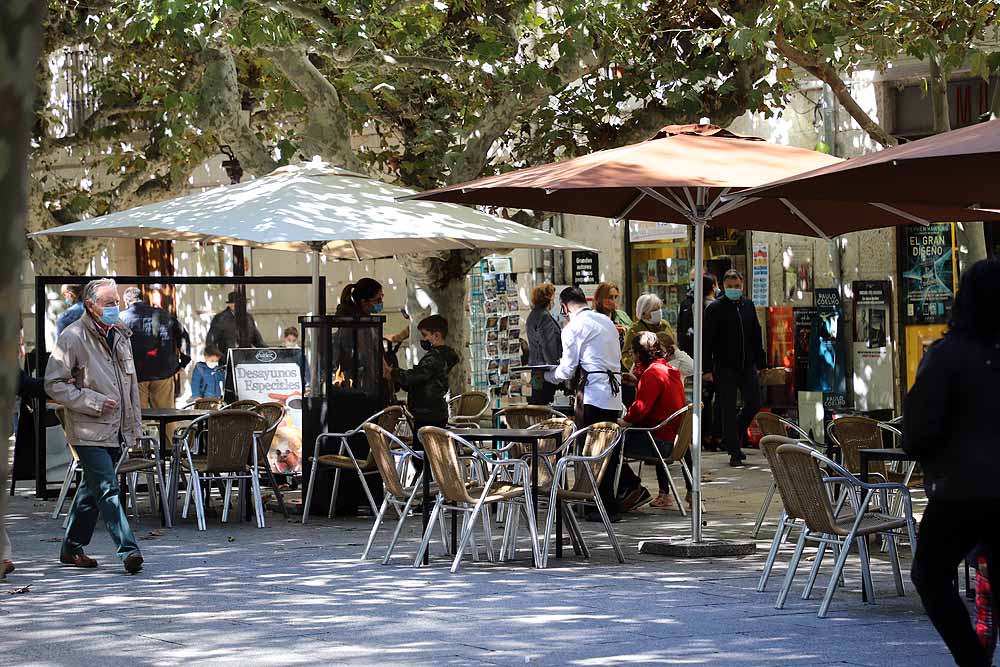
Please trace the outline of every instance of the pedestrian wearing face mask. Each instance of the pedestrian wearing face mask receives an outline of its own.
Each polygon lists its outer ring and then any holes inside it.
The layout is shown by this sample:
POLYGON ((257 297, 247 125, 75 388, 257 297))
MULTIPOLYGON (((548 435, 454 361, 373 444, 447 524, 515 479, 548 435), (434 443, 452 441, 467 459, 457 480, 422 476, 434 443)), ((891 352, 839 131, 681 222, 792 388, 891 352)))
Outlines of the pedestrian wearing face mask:
POLYGON ((723 280, 724 294, 705 309, 703 346, 705 375, 705 381, 714 383, 718 405, 716 414, 721 418, 723 446, 730 455, 730 466, 741 466, 746 456, 739 450, 745 445, 747 428, 760 408, 760 397, 758 371, 764 368, 766 356, 763 349, 761 329, 753 302, 743 295, 743 276, 737 270, 726 271, 723 280), (742 397, 742 410, 737 407, 737 393, 742 397))
POLYGON ((124 446, 132 447, 142 431, 138 381, 130 342, 131 332, 119 319, 120 301, 115 280, 99 279, 88 283, 84 291, 85 315, 65 329, 59 337, 46 367, 45 389, 49 396, 64 406, 68 439, 75 443, 83 473, 82 482, 69 513, 68 524, 61 548, 60 562, 74 567, 92 568, 97 566, 97 561, 87 556, 83 550, 90 542, 98 517, 102 517, 127 572, 133 574, 141 569, 143 560, 119 497, 119 488, 115 472, 115 464, 124 446))
POLYGON ((644 294, 638 297, 636 304, 636 319, 626 331, 622 356, 622 364, 630 372, 635 362, 632 343, 633 339, 641 333, 647 331, 656 334, 665 349, 668 340, 672 346, 674 339, 674 332, 668 323, 662 319, 662 311, 663 305, 661 299, 653 294, 644 294))
POLYGON ((225 377, 225 367, 220 365, 221 353, 216 347, 208 345, 204 350, 204 361, 198 362, 192 374, 190 385, 191 385, 191 398, 221 398, 223 385, 225 377))

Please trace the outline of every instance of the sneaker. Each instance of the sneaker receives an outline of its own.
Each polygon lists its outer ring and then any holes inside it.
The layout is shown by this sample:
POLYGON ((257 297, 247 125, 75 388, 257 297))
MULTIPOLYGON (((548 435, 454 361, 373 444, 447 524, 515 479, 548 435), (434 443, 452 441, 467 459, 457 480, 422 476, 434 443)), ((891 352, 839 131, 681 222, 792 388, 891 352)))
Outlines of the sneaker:
POLYGON ((124 559, 123 564, 125 571, 129 574, 136 574, 142 569, 143 563, 143 558, 139 552, 133 552, 124 559))
POLYGON ((644 487, 640 486, 629 493, 622 502, 622 511, 629 512, 639 508, 652 500, 651 492, 644 487))
POLYGON ((746 464, 744 462, 745 456, 737 455, 730 455, 729 467, 742 467, 746 464))
POLYGON ((673 498, 669 493, 661 491, 655 499, 651 501, 650 506, 658 508, 669 508, 673 506, 673 498))
POLYGON ((15 571, 15 567, 14 563, 10 560, 2 560, 2 568, 0 568, 0 578, 15 571))

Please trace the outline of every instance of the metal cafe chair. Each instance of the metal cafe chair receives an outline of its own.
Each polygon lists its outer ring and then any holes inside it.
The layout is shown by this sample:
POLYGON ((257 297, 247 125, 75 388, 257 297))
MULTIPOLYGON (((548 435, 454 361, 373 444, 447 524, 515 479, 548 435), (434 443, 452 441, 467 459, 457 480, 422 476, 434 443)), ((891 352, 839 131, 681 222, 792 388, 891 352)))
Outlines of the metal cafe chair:
MULTIPOLYGON (((193 421, 191 425, 175 436, 182 446, 184 459, 179 467, 186 467, 189 475, 185 515, 188 503, 193 495, 199 530, 206 530, 202 483, 215 481, 231 489, 231 481, 238 480, 242 486, 246 479, 250 481, 258 528, 265 528, 264 510, 258 472, 260 463, 259 456, 261 436, 269 425, 261 415, 245 410, 228 409, 204 415, 193 421), (191 444, 197 444, 197 455, 191 444)), ((222 521, 228 521, 229 497, 224 502, 222 521)), ((241 505, 243 494, 239 493, 241 505)))
POLYGON ((817 615, 821 618, 826 616, 852 545, 856 545, 861 559, 863 585, 871 602, 875 600, 866 538, 870 535, 884 535, 887 539, 897 595, 904 595, 896 543, 897 538, 905 534, 916 549, 916 530, 909 491, 905 485, 896 483, 865 483, 845 468, 808 446, 798 443, 787 443, 777 447, 778 468, 784 468, 802 512, 805 526, 801 533, 781 591, 775 605, 775 609, 783 609, 807 540, 820 545, 801 598, 809 599, 828 545, 840 548, 826 592, 817 615), (901 496, 904 512, 901 518, 870 509, 871 502, 878 497, 884 498, 890 491, 901 496), (841 515, 833 505, 828 487, 831 483, 843 485, 853 510, 852 515, 841 515))
POLYGON ((665 470, 670 491, 682 516, 686 516, 686 511, 682 502, 676 485, 670 472, 670 464, 679 462, 686 480, 692 480, 691 472, 684 458, 692 443, 692 424, 691 405, 689 404, 670 415, 657 425, 650 427, 631 426, 623 431, 623 454, 619 459, 615 474, 614 491, 617 496, 623 466, 627 464, 626 459, 639 462, 641 467, 643 462, 662 464, 665 470), (665 458, 661 449, 651 434, 676 420, 682 420, 669 455, 669 459, 665 458), (633 447, 630 452, 628 448, 628 432, 636 432, 644 435, 648 449, 640 450, 633 447))
POLYGON ((457 424, 462 423, 477 423, 489 407, 489 396, 485 392, 477 391, 472 391, 455 396, 448 401, 449 421, 457 424))
POLYGON ((343 433, 322 433, 315 439, 309 483, 303 508, 302 524, 306 523, 309 515, 317 470, 321 467, 334 469, 334 482, 328 510, 328 518, 332 518, 339 490, 341 475, 344 470, 354 470, 358 475, 374 517, 378 510, 366 478, 379 473, 378 467, 371 451, 363 462, 359 462, 349 444, 349 439, 363 432, 364 424, 375 423, 390 432, 394 432, 398 423, 403 417, 403 409, 399 406, 391 406, 370 416, 355 428, 343 433), (332 439, 341 441, 336 454, 320 455, 322 443, 332 439))
POLYGON ((463 528, 451 569, 452 573, 458 572, 463 554, 472 539, 479 519, 482 525, 486 542, 486 550, 489 560, 493 560, 492 536, 487 508, 494 505, 509 504, 526 515, 531 537, 533 559, 537 568, 542 566, 529 484, 516 485, 501 480, 498 473, 508 469, 519 470, 522 479, 527 479, 528 465, 523 459, 515 458, 495 460, 455 433, 435 427, 428 426, 421 428, 417 435, 424 447, 425 455, 438 486, 437 496, 414 565, 419 568, 429 544, 435 523, 442 510, 449 510, 463 513, 463 528), (467 484, 465 465, 460 460, 459 449, 471 456, 490 475, 481 485, 467 484))
MULTIPOLYGON (((384 498, 360 559, 365 561, 369 556, 378 533, 385 521, 388 508, 392 506, 398 515, 395 529, 382 559, 382 564, 388 564, 411 509, 423 501, 423 479, 426 469, 422 467, 409 486, 404 485, 402 474, 412 459, 424 459, 423 453, 412 449, 392 433, 376 424, 368 422, 362 425, 383 481, 385 490, 384 498)), ((448 544, 443 513, 438 516, 442 542, 447 549, 448 544)), ((438 489, 436 484, 430 484, 430 492, 435 495, 438 489)))
MULTIPOLYGON (((602 519, 613 549, 619 562, 624 564, 625 558, 599 492, 600 483, 607 471, 611 454, 622 440, 623 432, 619 425, 609 422, 601 422, 574 432, 558 450, 552 454, 557 456, 572 447, 580 437, 586 438, 579 454, 569 454, 557 459, 551 486, 541 559, 541 567, 546 567, 551 540, 555 525, 556 513, 560 500, 565 507, 577 504, 595 505, 602 519), (574 470, 574 480, 572 486, 567 487, 570 464, 574 470)), ((570 528, 577 531, 584 557, 589 557, 589 552, 573 516, 570 528)), ((570 517, 571 511, 564 516, 570 517)))
MULTIPOLYGON (((811 442, 810 435, 793 422, 770 412, 761 411, 755 416, 755 420, 763 436, 778 436, 787 437, 790 432, 807 442, 811 442)), ((777 489, 777 481, 773 478, 765 495, 764 500, 757 514, 752 534, 752 538, 756 539, 759 533, 766 515, 777 489)), ((768 458, 769 464, 772 459, 768 458)))

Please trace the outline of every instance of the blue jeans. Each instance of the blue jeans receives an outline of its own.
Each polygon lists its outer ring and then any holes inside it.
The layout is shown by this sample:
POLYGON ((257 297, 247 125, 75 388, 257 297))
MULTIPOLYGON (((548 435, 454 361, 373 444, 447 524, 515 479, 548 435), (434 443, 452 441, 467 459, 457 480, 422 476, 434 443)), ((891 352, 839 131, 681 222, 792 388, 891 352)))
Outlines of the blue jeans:
POLYGON ((63 553, 79 554, 90 542, 100 514, 117 548, 117 555, 122 560, 139 549, 120 500, 119 487, 115 473, 115 465, 120 449, 92 446, 76 447, 83 473, 82 481, 70 511, 68 524, 62 546, 63 553))

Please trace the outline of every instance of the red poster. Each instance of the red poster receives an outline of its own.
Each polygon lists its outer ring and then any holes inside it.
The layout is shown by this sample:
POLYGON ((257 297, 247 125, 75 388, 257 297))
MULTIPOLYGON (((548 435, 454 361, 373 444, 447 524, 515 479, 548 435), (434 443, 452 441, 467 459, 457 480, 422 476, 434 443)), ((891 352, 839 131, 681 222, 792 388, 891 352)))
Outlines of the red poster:
POLYGON ((782 367, 792 370, 794 366, 795 355, 794 344, 794 316, 792 307, 768 307, 768 325, 770 346, 768 352, 768 360, 772 368, 782 367))

